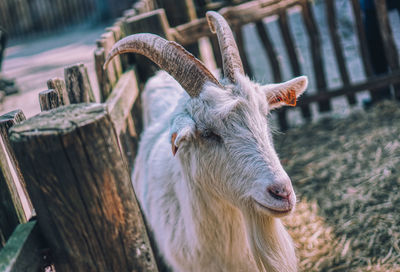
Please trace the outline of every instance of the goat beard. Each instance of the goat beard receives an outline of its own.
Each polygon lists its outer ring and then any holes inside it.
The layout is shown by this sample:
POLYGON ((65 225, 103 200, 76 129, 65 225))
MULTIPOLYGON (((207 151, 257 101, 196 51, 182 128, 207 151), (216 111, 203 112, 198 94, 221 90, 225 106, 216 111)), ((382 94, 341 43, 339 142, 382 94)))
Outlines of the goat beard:
POLYGON ((297 259, 295 253, 293 242, 290 236, 283 225, 280 219, 261 214, 253 209, 246 209, 246 212, 243 212, 246 228, 247 239, 255 262, 260 272, 290 272, 297 271, 297 259))

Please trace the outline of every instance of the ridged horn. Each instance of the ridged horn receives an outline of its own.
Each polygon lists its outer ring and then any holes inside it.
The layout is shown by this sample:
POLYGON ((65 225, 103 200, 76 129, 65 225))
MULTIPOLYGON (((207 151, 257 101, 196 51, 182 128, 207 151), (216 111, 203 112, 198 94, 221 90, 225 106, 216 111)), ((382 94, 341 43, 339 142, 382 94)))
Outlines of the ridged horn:
POLYGON ((151 60, 161 68, 166 71, 177 80, 191 97, 197 97, 200 93, 204 84, 210 82, 221 87, 218 81, 204 65, 203 63, 186 50, 180 45, 172 41, 168 41, 156 35, 147 33, 141 33, 128 36, 118 42, 113 46, 106 59, 104 66, 104 70, 111 60, 111 59, 117 55, 130 52, 143 55, 151 60))
POLYGON ((212 32, 217 34, 218 39, 221 52, 223 60, 223 64, 224 76, 231 80, 231 82, 236 83, 235 76, 234 78, 235 73, 239 73, 244 75, 244 71, 241 59, 239 53, 232 31, 224 17, 218 13, 213 11, 207 11, 206 15, 209 26, 212 32))

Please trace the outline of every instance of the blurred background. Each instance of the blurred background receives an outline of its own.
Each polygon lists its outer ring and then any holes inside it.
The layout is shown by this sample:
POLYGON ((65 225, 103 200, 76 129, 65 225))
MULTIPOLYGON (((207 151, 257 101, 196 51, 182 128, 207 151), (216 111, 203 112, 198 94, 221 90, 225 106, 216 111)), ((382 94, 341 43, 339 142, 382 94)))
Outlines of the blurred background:
POLYGON ((306 95, 298 100, 299 107, 281 110, 272 115, 272 124, 280 132, 275 135, 276 148, 283 164, 291 177, 299 199, 297 211, 285 221, 297 245, 301 271, 400 271, 400 125, 400 58, 400 0, 265 0, 255 1, 169 0, 147 1, 118 0, 0 0, 0 115, 19 108, 29 117, 41 112, 38 94, 48 89, 46 81, 54 77, 64 78, 64 68, 79 63, 86 65, 89 81, 96 101, 105 101, 107 94, 117 83, 122 74, 134 66, 138 74, 140 88, 154 72, 154 67, 139 58, 121 56, 120 63, 114 63, 115 74, 105 74, 99 68, 97 54, 109 50, 108 35, 113 36, 111 44, 125 35, 149 31, 177 41, 201 59, 215 72, 222 66, 217 41, 210 33, 203 17, 207 10, 220 10, 232 26, 247 74, 256 81, 263 84, 284 81, 303 74, 309 76, 309 87, 306 95))

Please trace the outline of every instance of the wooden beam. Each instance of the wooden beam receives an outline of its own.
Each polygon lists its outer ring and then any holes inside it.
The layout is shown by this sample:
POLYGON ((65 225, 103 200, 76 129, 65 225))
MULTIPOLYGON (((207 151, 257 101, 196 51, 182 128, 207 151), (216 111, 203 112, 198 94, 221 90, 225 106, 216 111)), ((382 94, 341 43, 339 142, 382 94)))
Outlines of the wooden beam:
POLYGON ((235 29, 233 29, 233 30, 238 49, 243 66, 245 73, 245 74, 251 78, 253 77, 253 72, 249 62, 247 56, 245 49, 245 43, 243 35, 243 28, 239 27, 235 29))
POLYGON ((26 190, 25 183, 21 174, 18 163, 10 144, 8 134, 9 130, 13 125, 25 120, 25 116, 21 110, 16 110, 0 116, 0 248, 4 245, 16 226, 20 223, 24 223, 31 217, 33 208, 26 190))
POLYGON ((61 105, 69 105, 70 103, 68 95, 66 88, 65 82, 63 79, 55 77, 55 78, 50 79, 47 81, 47 85, 48 89, 53 89, 57 92, 59 99, 60 106, 61 105))
POLYGON ((140 110, 135 110, 138 103, 140 103, 138 82, 136 74, 134 70, 130 70, 122 75, 112 93, 106 101, 106 104, 117 133, 119 137, 122 149, 127 159, 129 168, 132 169, 138 146, 139 137, 142 125, 141 122, 142 114, 140 110), (135 117, 134 119, 131 113, 134 109, 135 113, 135 117))
POLYGON ((370 77, 367 81, 349 86, 345 88, 339 88, 331 90, 327 90, 323 92, 308 96, 301 96, 298 102, 298 105, 306 105, 313 102, 318 102, 322 101, 336 97, 358 92, 363 91, 369 90, 373 92, 379 92, 380 88, 386 87, 392 84, 400 84, 400 70, 399 70, 387 75, 370 77))
POLYGON ((112 90, 112 88, 108 75, 108 70, 104 70, 103 67, 105 63, 105 57, 106 59, 104 47, 103 49, 102 47, 100 48, 95 49, 94 55, 95 61, 95 67, 96 75, 99 87, 100 97, 100 101, 103 102, 107 99, 110 94, 112 90))
MULTIPOLYGON (((317 92, 322 92, 326 89, 327 85, 325 73, 325 69, 323 61, 323 56, 322 52, 321 39, 320 35, 311 5, 308 0, 301 0, 302 8, 302 16, 305 23, 306 28, 310 42, 312 59, 313 67, 314 72, 316 81, 317 92)), ((319 101, 319 110, 322 112, 326 112, 331 110, 331 104, 329 100, 325 101, 319 101)))
MULTIPOLYGON (((233 29, 244 25, 250 23, 262 20, 264 18, 273 15, 282 10, 299 4, 299 0, 256 0, 236 6, 224 8, 219 11, 220 14, 224 16, 233 29)), ((170 31, 176 41, 183 45, 191 44, 195 42, 200 38, 206 36, 211 36, 212 34, 209 29, 208 24, 205 18, 200 18, 185 24, 177 26, 170 31)))
MULTIPOLYGON (((350 80, 343 52, 341 45, 340 36, 338 32, 338 27, 336 17, 336 9, 334 0, 326 0, 326 12, 328 24, 329 32, 332 41, 337 62, 343 85, 346 87, 350 84, 350 80)), ((357 102, 355 97, 352 93, 347 96, 348 103, 353 106, 357 102)))
MULTIPOLYGON (((130 35, 144 32, 156 34, 170 41, 172 38, 169 33, 169 25, 165 13, 164 9, 157 9, 157 10, 129 18, 125 21, 124 26, 124 30, 126 35, 130 35)), ((143 83, 157 71, 158 67, 145 57, 139 55, 135 55, 139 77, 141 82, 143 83)))
MULTIPOLYGON (((279 14, 278 24, 281 32, 287 53, 289 57, 290 64, 293 76, 298 76, 302 75, 301 69, 297 54, 295 48, 295 43, 291 32, 289 26, 289 19, 287 15, 287 10, 281 10, 279 14)), ((300 107, 302 115, 305 120, 311 120, 311 109, 307 106, 300 107)), ((308 95, 307 93, 302 95, 308 95)))
POLYGON ((126 162, 119 148, 117 134, 105 104, 74 104, 68 106, 41 113, 12 128, 10 132, 10 139, 27 183, 27 187, 38 215, 38 223, 52 251, 56 269, 60 271, 157 271, 140 210, 135 196, 126 162))
POLYGON ((39 102, 41 110, 42 111, 47 111, 60 106, 60 100, 57 91, 56 91, 53 89, 48 89, 50 90, 46 90, 39 93, 39 102))
MULTIPOLYGON (((385 55, 390 68, 393 71, 400 69, 399 56, 397 49, 394 39, 392 29, 390 25, 389 19, 388 17, 386 0, 375 0, 375 5, 377 13, 378 20, 384 48, 384 55, 385 55)), ((396 98, 400 99, 400 85, 394 85, 395 94, 396 98)))
POLYGON ((78 64, 76 65, 69 66, 65 68, 64 72, 66 87, 70 103, 76 103, 93 102, 95 101, 86 66, 83 64, 78 64))

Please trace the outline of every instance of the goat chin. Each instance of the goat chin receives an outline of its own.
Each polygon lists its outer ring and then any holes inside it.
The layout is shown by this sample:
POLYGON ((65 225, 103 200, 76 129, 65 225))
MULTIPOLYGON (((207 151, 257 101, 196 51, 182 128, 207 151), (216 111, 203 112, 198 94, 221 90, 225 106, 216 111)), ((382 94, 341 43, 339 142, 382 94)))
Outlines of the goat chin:
POLYGON ((263 214, 261 214, 255 210, 250 208, 243 211, 244 219, 246 227, 246 233, 250 249, 254 258, 254 260, 259 270, 265 272, 290 272, 297 271, 297 261, 292 240, 282 223, 280 219, 263 214))

